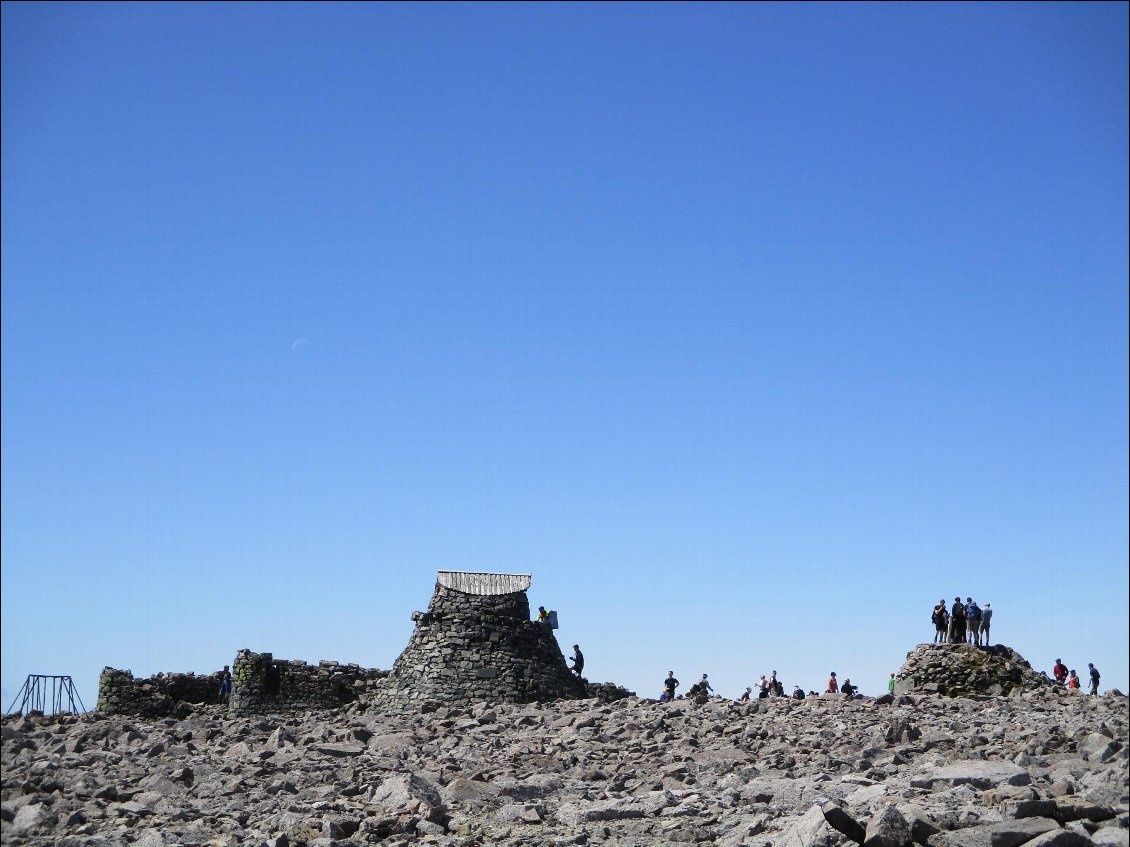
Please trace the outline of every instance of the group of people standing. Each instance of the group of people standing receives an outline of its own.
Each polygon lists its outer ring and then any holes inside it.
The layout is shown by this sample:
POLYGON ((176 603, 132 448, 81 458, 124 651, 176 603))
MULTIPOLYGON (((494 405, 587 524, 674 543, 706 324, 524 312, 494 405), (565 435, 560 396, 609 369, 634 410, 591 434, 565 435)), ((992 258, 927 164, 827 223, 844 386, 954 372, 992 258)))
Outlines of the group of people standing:
POLYGON ((992 614, 991 604, 986 602, 983 609, 969 596, 963 604, 959 595, 948 609, 945 599, 941 599, 934 608, 931 619, 935 627, 934 643, 967 643, 988 646, 992 614))
MULTIPOLYGON (((1080 681, 1074 669, 1069 670, 1058 657, 1053 668, 1053 675, 1058 685, 1071 690, 1081 689, 1080 681)), ((1097 695, 1101 676, 1099 672, 1092 663, 1088 663, 1090 690, 1090 695, 1097 695)))
MULTIPOLYGON (((777 678, 777 673, 774 669, 768 678, 764 675, 760 675, 756 699, 788 696, 794 699, 802 700, 807 697, 819 697, 816 691, 810 691, 807 696, 802 688, 795 685, 790 695, 786 695, 784 686, 777 678)), ((851 684, 850 678, 840 684, 833 670, 829 678, 825 693, 836 693, 843 694, 850 698, 857 695, 858 687, 851 684)), ((659 698, 660 702, 667 702, 675 700, 677 696, 676 692, 680 682, 670 670, 663 682, 663 690, 659 698)), ((704 673, 699 681, 693 684, 688 691, 686 696, 691 698, 702 695, 710 696, 714 693, 707 674, 704 673)), ((754 698, 754 690, 751 686, 746 688, 744 693, 737 698, 739 702, 748 702, 754 698)), ((894 674, 892 674, 892 692, 894 674)))

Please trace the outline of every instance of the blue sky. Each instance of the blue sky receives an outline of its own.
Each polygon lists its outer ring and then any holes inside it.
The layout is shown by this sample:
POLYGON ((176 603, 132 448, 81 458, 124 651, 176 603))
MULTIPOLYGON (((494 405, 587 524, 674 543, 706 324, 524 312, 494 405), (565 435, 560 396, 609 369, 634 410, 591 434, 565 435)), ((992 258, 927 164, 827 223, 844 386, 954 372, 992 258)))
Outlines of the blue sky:
POLYGON ((273 5, 4 3, 2 72, 2 707, 7 708, 29 673, 70 674, 92 707, 100 669, 213 672, 242 648, 391 668, 442 569, 533 573, 530 602, 559 610, 561 645, 582 644, 590 676, 655 696, 668 669, 688 684, 705 671, 731 697, 774 668, 788 686, 819 687, 831 669, 876 694, 912 647, 932 636, 928 612, 939 597, 972 596, 996 609, 993 636, 1047 671, 1056 657, 1081 670, 1094 661, 1109 686, 1128 691, 1128 33, 1126 4, 273 5))

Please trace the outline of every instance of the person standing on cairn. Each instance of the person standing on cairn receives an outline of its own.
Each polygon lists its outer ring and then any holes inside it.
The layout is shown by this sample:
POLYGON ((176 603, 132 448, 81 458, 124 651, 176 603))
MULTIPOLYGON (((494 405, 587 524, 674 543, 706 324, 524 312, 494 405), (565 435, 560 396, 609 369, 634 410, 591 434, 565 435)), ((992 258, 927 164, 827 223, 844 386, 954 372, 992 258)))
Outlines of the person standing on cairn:
POLYGON ((981 642, 983 646, 989 646, 990 623, 992 614, 991 604, 987 602, 981 612, 981 621, 980 626, 981 642))

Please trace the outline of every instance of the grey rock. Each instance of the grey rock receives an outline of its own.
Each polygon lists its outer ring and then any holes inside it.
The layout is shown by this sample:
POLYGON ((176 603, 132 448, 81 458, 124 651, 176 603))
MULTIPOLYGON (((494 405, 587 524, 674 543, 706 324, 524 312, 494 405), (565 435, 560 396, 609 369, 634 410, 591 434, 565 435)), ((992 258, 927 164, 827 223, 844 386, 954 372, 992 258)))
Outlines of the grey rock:
POLYGON ((866 829, 840 806, 834 803, 826 803, 821 808, 824 818, 831 827, 843 834, 852 841, 860 844, 864 843, 866 835, 866 829))
POLYGON ((1046 832, 1060 829, 1059 823, 1051 818, 1037 817, 1025 817, 1008 820, 991 826, 992 847, 1017 847, 1046 832))
POLYGON ((1025 843, 1027 847, 1088 847, 1093 843, 1089 837, 1064 829, 1045 833, 1025 843))
POLYGON ((591 822, 650 817, 672 804, 673 799, 668 792, 658 791, 639 797, 593 801, 574 801, 563 804, 557 811, 557 818, 566 826, 576 826, 591 822))
POLYGON ((393 813, 418 813, 422 819, 438 821, 446 810, 438 789, 432 782, 418 774, 411 773, 392 776, 384 780, 373 793, 370 803, 393 813))
POLYGON ((1091 835, 1091 843, 1097 847, 1130 847, 1130 830, 1125 828, 1111 827, 1106 827, 1098 830, 1091 835))
POLYGON ((1020 799, 1016 800, 1004 800, 1000 806, 1002 817, 1016 819, 1038 817, 1056 819, 1060 817, 1057 803, 1051 799, 1020 799))
POLYGON ((925 843, 930 847, 992 847, 992 828, 988 826, 974 826, 961 829, 940 832, 930 836, 925 843))
POLYGON ((49 809, 42 804, 37 803, 33 805, 26 805, 20 808, 13 816, 13 829, 17 832, 27 832, 36 830, 46 825, 50 818, 49 809))
POLYGON ((1028 771, 1009 762, 970 760, 966 760, 934 769, 916 779, 912 779, 911 784, 930 787, 939 782, 955 785, 969 784, 976 788, 985 789, 1001 785, 1023 786, 1031 783, 1031 777, 1028 771))
POLYGON ((864 843, 865 847, 907 847, 911 842, 911 830, 910 825, 903 815, 893 806, 886 806, 882 812, 868 823, 864 843))
POLYGON ((782 828, 776 838, 771 839, 771 843, 779 847, 828 847, 841 838, 827 823, 820 806, 812 806, 802 817, 793 819, 782 828))

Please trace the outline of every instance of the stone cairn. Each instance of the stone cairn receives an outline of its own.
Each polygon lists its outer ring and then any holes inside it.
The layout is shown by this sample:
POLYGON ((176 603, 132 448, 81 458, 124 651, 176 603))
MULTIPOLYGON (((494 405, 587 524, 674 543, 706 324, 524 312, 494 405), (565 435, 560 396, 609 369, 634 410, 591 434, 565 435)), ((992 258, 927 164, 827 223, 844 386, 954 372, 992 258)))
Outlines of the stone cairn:
POLYGON ((980 646, 967 644, 921 644, 907 654, 906 661, 896 677, 896 694, 938 694, 953 697, 976 695, 999 696, 1051 687, 1055 684, 1045 674, 1037 673, 1021 655, 1005 645, 980 646))
POLYGON ((412 613, 417 627, 375 699, 376 706, 392 709, 419 709, 480 701, 525 703, 588 697, 585 683, 570 671, 551 628, 531 620, 526 590, 530 584, 529 575, 440 572, 427 612, 412 613))

